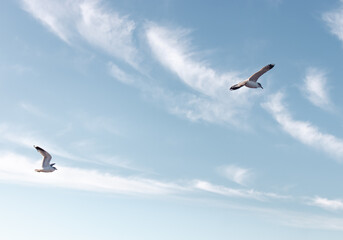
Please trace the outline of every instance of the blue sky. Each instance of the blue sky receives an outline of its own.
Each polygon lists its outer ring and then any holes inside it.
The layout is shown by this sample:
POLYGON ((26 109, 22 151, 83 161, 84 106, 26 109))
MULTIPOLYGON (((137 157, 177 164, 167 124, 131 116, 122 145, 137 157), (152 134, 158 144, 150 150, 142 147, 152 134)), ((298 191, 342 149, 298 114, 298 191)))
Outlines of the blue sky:
POLYGON ((343 228, 343 193, 340 187, 343 177, 343 116, 341 86, 343 51, 343 1, 289 1, 284 0, 204 1, 155 0, 137 1, 82 0, 68 1, 19 0, 1 2, 0 15, 0 109, 0 184, 2 195, 0 207, 0 231, 3 239, 107 239, 195 239, 199 240, 216 239, 341 239, 343 228), (264 90, 243 88, 230 92, 228 87, 242 80, 269 63, 276 63, 275 68, 259 78, 264 90), (33 171, 41 165, 41 157, 31 145, 39 145, 51 153, 58 170, 50 174, 40 174, 33 171))

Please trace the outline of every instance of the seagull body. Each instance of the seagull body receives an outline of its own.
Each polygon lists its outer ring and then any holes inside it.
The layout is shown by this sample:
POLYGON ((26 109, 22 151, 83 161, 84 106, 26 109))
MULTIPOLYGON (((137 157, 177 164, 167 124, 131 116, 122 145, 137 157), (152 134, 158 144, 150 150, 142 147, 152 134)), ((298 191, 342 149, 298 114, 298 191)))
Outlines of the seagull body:
POLYGON ((276 65, 274 64, 270 64, 262 68, 247 79, 241 82, 230 87, 230 90, 236 90, 244 86, 248 87, 249 88, 261 88, 263 89, 262 85, 258 82, 257 83, 258 78, 271 69, 276 65))
POLYGON ((43 149, 38 146, 35 146, 34 144, 34 146, 39 153, 43 156, 42 169, 35 169, 36 172, 52 172, 56 170, 58 170, 54 167, 55 163, 50 164, 50 162, 52 158, 50 154, 43 149))

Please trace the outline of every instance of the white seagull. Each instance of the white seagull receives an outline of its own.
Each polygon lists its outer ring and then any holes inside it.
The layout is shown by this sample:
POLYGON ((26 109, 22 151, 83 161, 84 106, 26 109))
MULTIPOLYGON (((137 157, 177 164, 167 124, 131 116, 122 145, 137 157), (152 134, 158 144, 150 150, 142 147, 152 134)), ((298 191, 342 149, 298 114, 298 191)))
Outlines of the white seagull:
POLYGON ((275 64, 270 64, 262 68, 247 79, 241 82, 230 87, 230 90, 236 90, 244 86, 251 88, 261 88, 263 89, 262 85, 258 82, 257 83, 258 78, 268 71, 273 68, 275 64))
POLYGON ((38 146, 35 146, 34 144, 34 146, 39 153, 43 156, 42 169, 35 169, 36 172, 52 172, 56 170, 58 170, 54 167, 55 163, 50 164, 50 162, 52 158, 50 154, 43 149, 38 146))

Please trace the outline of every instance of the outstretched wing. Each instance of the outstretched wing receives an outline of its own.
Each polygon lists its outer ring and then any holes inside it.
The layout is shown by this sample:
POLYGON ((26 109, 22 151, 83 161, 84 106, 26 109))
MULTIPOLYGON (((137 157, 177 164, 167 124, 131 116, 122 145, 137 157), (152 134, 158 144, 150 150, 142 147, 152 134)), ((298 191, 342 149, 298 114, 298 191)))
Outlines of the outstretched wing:
POLYGON ((230 87, 230 90, 236 90, 244 86, 248 80, 245 80, 241 82, 230 87))
POLYGON ((262 68, 257 72, 255 73, 251 76, 250 76, 248 80, 251 81, 252 81, 256 82, 258 79, 258 78, 271 69, 276 65, 274 64, 270 64, 262 68))
POLYGON ((34 144, 34 146, 39 153, 43 156, 43 160, 42 165, 43 168, 48 167, 50 166, 50 162, 52 158, 52 156, 46 151, 38 146, 35 146, 34 144))

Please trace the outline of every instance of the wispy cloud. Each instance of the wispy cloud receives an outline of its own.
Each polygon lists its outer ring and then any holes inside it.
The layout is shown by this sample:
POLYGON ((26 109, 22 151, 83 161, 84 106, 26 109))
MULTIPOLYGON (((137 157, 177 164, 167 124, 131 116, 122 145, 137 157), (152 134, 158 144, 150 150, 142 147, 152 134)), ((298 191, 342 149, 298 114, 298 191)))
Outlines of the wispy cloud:
POLYGON ((37 19, 52 32, 68 44, 75 45, 79 45, 79 39, 85 40, 90 44, 103 50, 109 54, 125 61, 133 66, 137 66, 137 53, 133 43, 133 33, 135 29, 135 22, 127 16, 120 16, 117 12, 109 10, 102 6, 102 0, 86 0, 82 1, 78 0, 73 1, 63 0, 54 0, 50 1, 38 0, 21 0, 24 9, 37 19))
POLYGON ((127 16, 121 16, 117 13, 113 11, 109 11, 100 6, 100 1, 83 1, 79 6, 81 17, 77 24, 78 32, 91 44, 99 47, 118 58, 122 58, 129 63, 133 65, 136 65, 137 52, 133 44, 132 36, 135 29, 135 22, 127 16))
POLYGON ((263 201, 271 199, 288 199, 291 197, 273 193, 269 193, 256 191, 252 189, 241 189, 229 188, 224 186, 216 185, 206 181, 201 180, 197 180, 193 182, 196 189, 200 189, 204 191, 210 192, 229 197, 235 197, 253 199, 261 201, 263 201))
POLYGON ((323 20, 327 23, 330 29, 331 33, 335 35, 342 41, 343 41, 343 1, 341 0, 341 6, 338 8, 331 11, 327 12, 322 15, 323 20))
POLYGON ((332 200, 326 198, 322 198, 317 196, 317 197, 314 198, 307 204, 315 206, 329 210, 343 210, 343 201, 338 199, 332 200))
POLYGON ((306 74, 304 81, 305 85, 304 86, 304 92, 306 97, 315 105, 321 108, 326 109, 332 109, 332 105, 329 97, 328 92, 329 87, 327 85, 327 80, 325 72, 316 68, 308 68, 306 74))
MULTIPOLYGON (((170 113, 184 117, 191 121, 204 121, 218 124, 225 124, 227 123, 237 125, 245 119, 244 116, 246 106, 239 104, 235 105, 234 101, 230 101, 230 97, 222 99, 216 99, 202 95, 204 94, 195 94, 191 92, 178 91, 178 92, 163 88, 144 80, 145 78, 141 76, 134 76, 127 73, 118 66, 109 62, 108 67, 109 74, 117 80, 136 88, 140 90, 145 95, 158 102, 167 109, 170 113)), ((242 101, 244 101, 243 97, 242 101)))
MULTIPOLYGON (((58 165, 58 170, 53 173, 47 174, 34 172, 34 169, 40 166, 41 162, 32 160, 22 155, 9 152, 0 152, 0 181, 4 181, 17 184, 30 185, 37 187, 63 188, 94 192, 116 194, 134 196, 149 196, 153 197, 180 196, 191 193, 197 189, 218 194, 225 196, 253 199, 261 201, 280 198, 287 199, 287 197, 267 193, 263 193, 250 190, 236 190, 214 185, 210 183, 202 181, 196 181, 194 186, 181 182, 171 182, 161 181, 154 179, 131 176, 122 176, 90 169, 76 168, 58 165)), ((299 212, 285 211, 278 209, 271 209, 263 207, 254 207, 250 205, 243 204, 221 203, 216 202, 215 206, 232 208, 260 214, 264 218, 268 217, 272 221, 276 221, 284 225, 300 228, 304 228, 334 230, 343 230, 343 222, 341 218, 329 217, 311 214, 306 214, 299 212)), ((199 199, 191 197, 192 201, 196 201, 199 199)))
POLYGON ((192 59, 196 54, 190 50, 190 41, 187 37, 189 30, 179 29, 174 30, 159 26, 153 23, 149 23, 147 26, 146 36, 153 53, 160 62, 168 69, 178 75, 183 82, 192 88, 202 93, 213 97, 226 92, 228 84, 233 83, 238 80, 237 73, 231 72, 223 74, 219 74, 202 62, 192 59))
POLYGON ((300 121, 294 120, 289 112, 286 108, 282 101, 283 99, 283 94, 279 92, 279 93, 272 95, 267 102, 263 104, 264 108, 269 111, 276 121, 280 124, 284 131, 291 135, 294 138, 305 144, 316 148, 326 152, 340 161, 342 161, 343 155, 343 140, 340 139, 330 134, 322 133, 318 128, 314 126, 309 122, 300 121))
POLYGON ((73 3, 69 1, 60 1, 52 0, 54 1, 31 0, 21 0, 24 9, 31 14, 52 32, 64 41, 70 43, 71 39, 73 35, 68 23, 74 21, 74 15, 75 7, 73 3))
POLYGON ((189 193, 196 189, 214 193, 230 197, 247 198, 262 201, 269 199, 286 199, 288 197, 270 193, 264 193, 252 190, 236 189, 229 188, 222 186, 214 185, 206 181, 196 180, 192 185, 190 181, 183 182, 179 181, 173 182, 167 182, 149 178, 145 178, 134 176, 122 176, 91 169, 84 169, 65 166, 58 164, 58 170, 51 174, 38 173, 33 170, 40 167, 42 161, 33 161, 22 155, 11 152, 0 152, 0 180, 22 184, 33 184, 40 186, 60 187, 97 192, 107 192, 121 194, 134 194, 163 195, 189 193))
POLYGON ((228 166, 223 166, 219 168, 218 169, 220 173, 230 180, 241 185, 247 185, 251 179, 252 175, 252 173, 251 169, 247 169, 243 168, 233 165, 226 165, 228 166))
POLYGON ((112 62, 109 62, 108 65, 108 69, 111 76, 121 82, 129 85, 133 84, 135 82, 132 76, 128 74, 119 67, 119 66, 112 62))
POLYGON ((34 132, 28 132, 19 127, 14 127, 11 125, 4 123, 0 123, 0 140, 5 140, 9 142, 13 143, 22 147, 30 148, 34 145, 44 146, 46 148, 53 154, 64 158, 71 159, 76 161, 93 162, 85 158, 80 157, 69 152, 58 146, 47 139, 34 132))
POLYGON ((186 88, 184 93, 170 94, 165 98, 169 102, 170 110, 173 113, 184 116, 192 121, 197 120, 202 120, 215 123, 233 124, 239 126, 239 122, 242 122, 247 114, 247 109, 251 108, 251 98, 258 96, 257 92, 249 94, 243 89, 234 93, 229 93, 227 87, 242 80, 238 77, 239 73, 234 71, 222 73, 216 71, 203 61, 197 58, 198 54, 191 46, 191 42, 188 36, 190 31, 178 28, 176 29, 167 28, 150 22, 146 26, 146 38, 149 46, 155 58, 168 70, 177 75, 182 82, 189 87, 188 92, 186 88), (177 101, 177 99, 182 99, 182 101, 177 101))
POLYGON ((58 170, 51 174, 40 174, 35 172, 34 169, 40 166, 41 162, 34 162, 25 157, 24 156, 12 153, 1 153, 0 158, 0 179, 16 183, 33 184, 40 186, 60 187, 97 192, 108 192, 122 194, 136 194, 159 195, 172 194, 184 192, 187 188, 175 183, 164 182, 152 179, 135 177, 136 176, 126 177, 105 173, 94 170, 68 167, 59 165, 58 170))
MULTIPOLYGON (((140 54, 135 44, 134 35, 137 25, 133 20, 105 7, 101 0, 66 1, 21 0, 23 8, 64 41, 72 45, 78 46, 85 41, 94 47, 99 48, 111 55, 128 63, 138 71, 143 80, 137 85, 145 92, 153 92, 153 96, 165 104, 171 113, 185 117, 193 121, 201 120, 221 124, 233 124, 237 126, 247 117, 247 109, 252 108, 250 99, 259 94, 257 92, 246 94, 246 89, 232 93, 228 93, 228 86, 241 80, 238 72, 234 71, 219 73, 202 61, 197 59, 197 53, 192 50, 191 43, 188 37, 190 31, 179 28, 173 29, 162 27, 150 22, 146 23, 144 30, 147 41, 153 55, 163 66, 179 76, 182 82, 189 86, 189 91, 175 92, 148 85, 144 83, 149 77, 142 70, 140 54)), ((137 81, 111 61, 108 66, 111 75, 123 83, 134 85, 137 81)))

